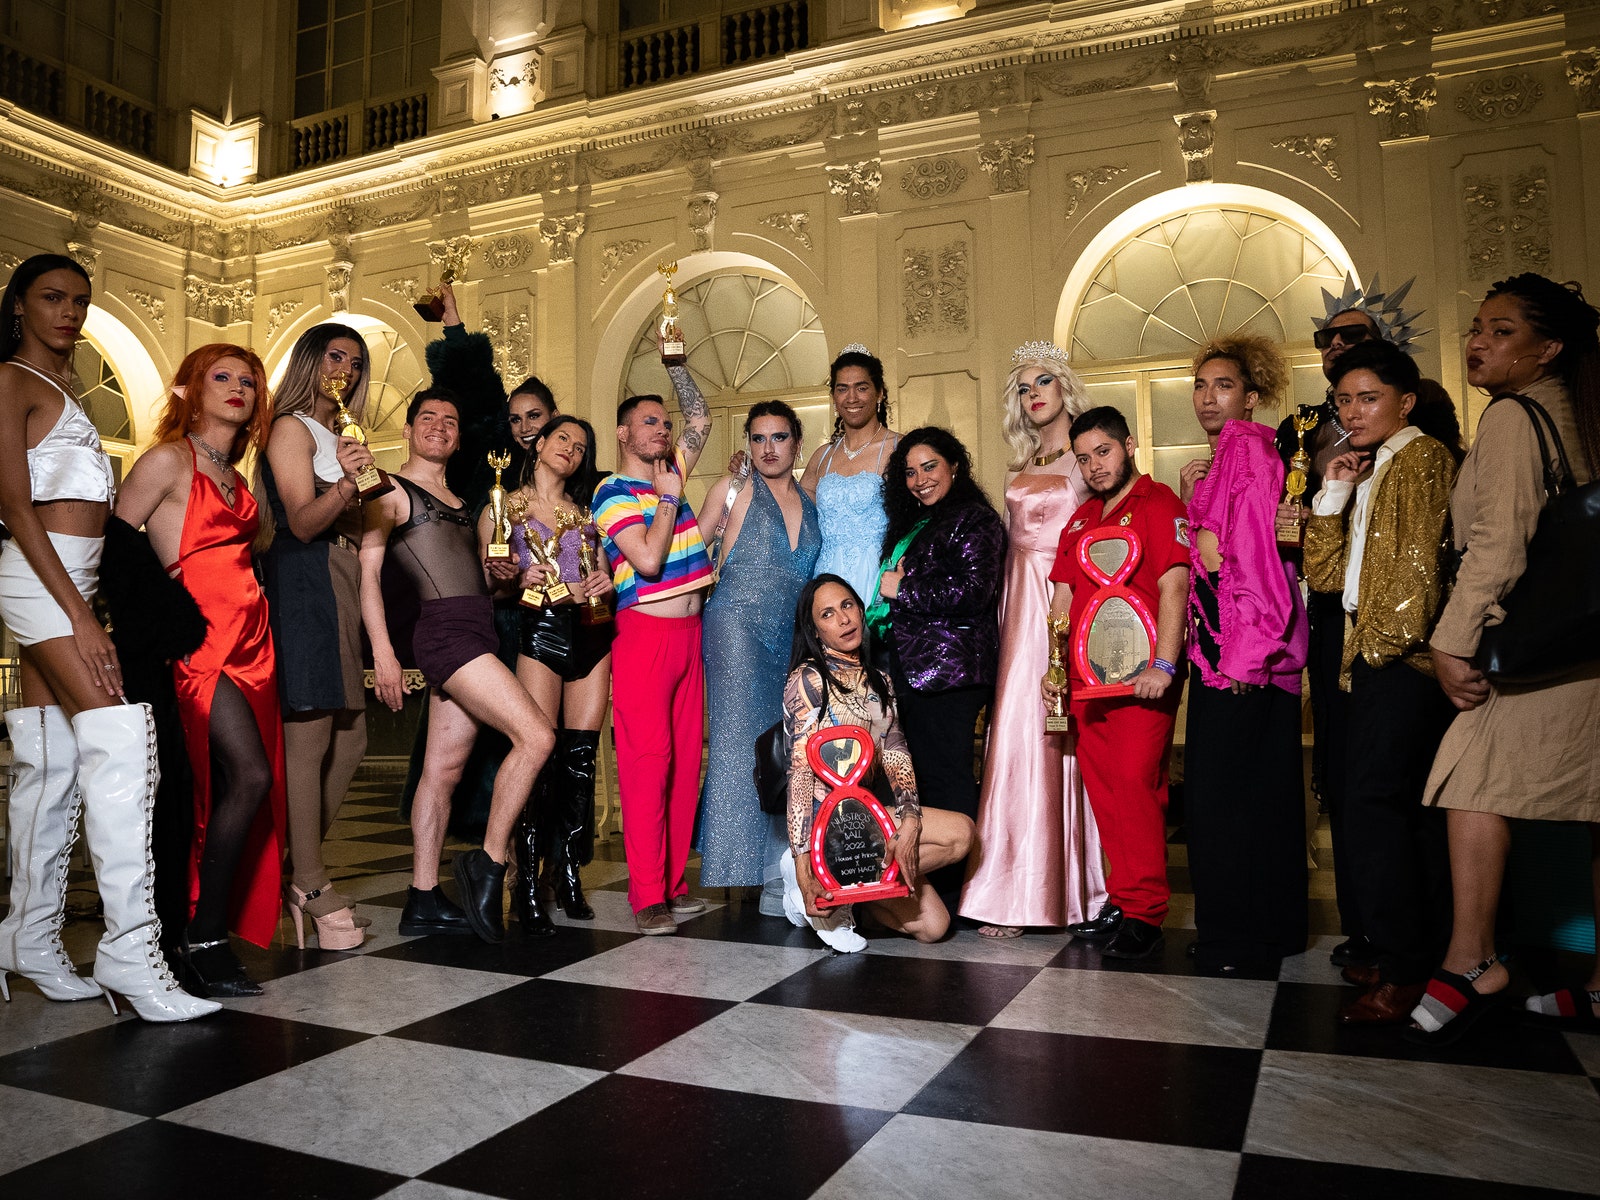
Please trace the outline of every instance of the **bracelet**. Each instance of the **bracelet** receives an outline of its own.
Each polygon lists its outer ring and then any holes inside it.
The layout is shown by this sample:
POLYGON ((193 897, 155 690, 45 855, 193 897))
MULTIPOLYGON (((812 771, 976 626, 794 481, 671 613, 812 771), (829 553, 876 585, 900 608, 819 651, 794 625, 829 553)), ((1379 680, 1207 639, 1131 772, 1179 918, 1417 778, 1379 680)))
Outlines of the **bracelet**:
POLYGON ((678 496, 670 494, 663 494, 658 496, 658 505, 670 505, 674 507, 678 507, 682 499, 678 496))
POLYGON ((1151 667, 1162 671, 1170 677, 1175 677, 1176 673, 1176 669, 1175 665, 1161 658, 1154 658, 1151 663, 1151 667))

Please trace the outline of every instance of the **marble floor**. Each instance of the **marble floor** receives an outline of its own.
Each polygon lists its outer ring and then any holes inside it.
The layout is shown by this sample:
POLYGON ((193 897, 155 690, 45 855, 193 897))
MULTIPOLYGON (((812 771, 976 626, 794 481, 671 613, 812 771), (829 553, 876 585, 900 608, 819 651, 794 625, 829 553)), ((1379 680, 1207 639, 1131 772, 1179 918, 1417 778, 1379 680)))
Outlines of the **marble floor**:
MULTIPOLYGON (((333 833, 341 887, 362 899, 373 935, 356 954, 295 950, 287 923, 270 949, 239 948, 267 993, 199 1023, 165 1027, 111 1017, 103 1003, 53 1004, 13 976, 13 1001, 0 1012, 0 1196, 306 1198, 547 1198, 594 1196, 857 1200, 1042 1197, 1149 1198, 1501 1197, 1600 1192, 1600 1037, 1536 1027, 1508 1012, 1452 1053, 1419 1050, 1391 1030, 1340 1030, 1334 1014, 1345 989, 1326 958, 1332 935, 1267 979, 1196 978, 1186 957, 1188 898, 1178 897, 1163 954, 1147 963, 1114 963, 1056 933, 991 943, 967 928, 935 947, 878 937, 860 956, 834 956, 810 935, 711 892, 709 912, 681 921, 676 938, 638 938, 627 907, 619 838, 608 841, 586 874, 598 919, 564 925, 555 937, 488 946, 472 938, 398 936, 409 849, 388 786, 370 782, 354 791, 333 833)), ((90 962, 98 925, 88 917, 67 926, 74 961, 90 962)), ((1175 885, 1187 886, 1180 835, 1171 854, 1175 885)), ((1545 982, 1520 967, 1519 988, 1545 982)))

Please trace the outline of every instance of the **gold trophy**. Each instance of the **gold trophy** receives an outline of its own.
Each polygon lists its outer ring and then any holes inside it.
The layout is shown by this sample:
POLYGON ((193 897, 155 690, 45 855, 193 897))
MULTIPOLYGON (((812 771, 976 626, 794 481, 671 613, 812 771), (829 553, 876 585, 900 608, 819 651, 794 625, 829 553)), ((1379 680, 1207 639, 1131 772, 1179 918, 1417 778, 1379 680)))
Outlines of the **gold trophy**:
MULTIPOLYGON (((593 514, 586 508, 581 515, 582 523, 580 527, 579 557, 581 569, 586 576, 598 569, 598 552, 593 540, 589 537, 589 530, 593 529, 593 514)), ((613 617, 609 601, 600 595, 590 595, 579 619, 586 625, 599 625, 612 621, 613 617)))
POLYGON ((555 525, 550 536, 544 543, 544 555, 556 574, 546 588, 546 595, 549 603, 558 603, 571 597, 571 588, 561 579, 559 557, 561 538, 566 531, 578 528, 582 520, 573 510, 557 509, 555 525))
POLYGON ((668 281, 663 296, 662 313, 658 326, 661 338, 661 358, 664 365, 682 364, 686 358, 684 336, 678 319, 677 298, 671 279, 678 269, 677 261, 658 263, 657 271, 668 281))
POLYGON ((429 290, 421 294, 414 303, 414 308, 420 318, 427 323, 441 323, 444 315, 444 305, 442 288, 453 283, 455 279, 454 271, 446 268, 441 274, 440 286, 429 290))
POLYGON ((1302 500, 1308 485, 1307 472, 1311 465, 1311 458, 1304 446, 1305 436, 1319 424, 1319 415, 1312 410, 1295 414, 1292 419, 1297 436, 1297 448, 1290 460, 1290 469, 1285 480, 1285 501, 1295 506, 1298 515, 1290 517, 1279 517, 1276 523, 1276 536, 1280 545, 1298 547, 1304 544, 1306 522, 1302 500))
POLYGON ((1046 733, 1061 733, 1069 730, 1069 716, 1065 713, 1061 694, 1067 688, 1068 678, 1062 662, 1069 630, 1069 618, 1064 614, 1051 614, 1047 620, 1049 635, 1049 667, 1045 677, 1047 682, 1059 691, 1044 722, 1046 733))
MULTIPOLYGON (((338 433, 363 445, 367 445, 367 437, 344 402, 343 395, 350 383, 349 374, 342 373, 322 375, 320 381, 321 390, 333 400, 337 407, 338 433)), ((393 490, 394 485, 386 473, 373 464, 358 472, 355 478, 359 500, 365 501, 379 497, 393 490)))
MULTIPOLYGON (((522 526, 525 543, 528 549, 532 565, 545 563, 542 541, 533 533, 528 507, 523 497, 517 496, 509 500, 508 511, 511 522, 522 526)), ((537 610, 544 606, 544 591, 542 587, 523 588, 519 601, 522 606, 537 610)))
POLYGON ((510 558, 509 542, 511 523, 507 513, 507 494, 501 482, 501 474, 510 464, 509 450, 488 452, 487 462, 495 472, 495 481, 489 490, 488 509, 491 516, 491 537, 486 552, 488 560, 504 560, 510 558))

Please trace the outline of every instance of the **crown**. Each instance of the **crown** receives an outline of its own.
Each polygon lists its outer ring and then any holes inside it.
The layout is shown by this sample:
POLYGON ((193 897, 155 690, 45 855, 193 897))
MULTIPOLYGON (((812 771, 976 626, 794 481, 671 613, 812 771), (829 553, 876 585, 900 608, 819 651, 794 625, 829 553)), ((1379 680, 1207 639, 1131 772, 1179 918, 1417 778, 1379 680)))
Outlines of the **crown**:
POLYGON ((840 356, 847 354, 859 354, 873 357, 872 353, 867 346, 858 342, 853 342, 844 346, 839 352, 840 356))
POLYGON ((1011 359, 1013 370, 1027 363, 1041 363, 1048 364, 1060 371, 1070 370, 1068 353, 1051 341, 1043 340, 1035 340, 1023 344, 1014 351, 1011 359))
POLYGON ((1412 327, 1425 310, 1407 313, 1402 310, 1402 302, 1415 281, 1415 276, 1393 291, 1383 292, 1376 272, 1368 288, 1364 289, 1357 285, 1352 274, 1346 274, 1344 290, 1336 296, 1323 288, 1322 295, 1326 311, 1322 320, 1312 319, 1316 329, 1324 329, 1336 315, 1346 311, 1360 311, 1375 323, 1380 337, 1411 355, 1416 353, 1415 339, 1432 330, 1417 330, 1412 327))

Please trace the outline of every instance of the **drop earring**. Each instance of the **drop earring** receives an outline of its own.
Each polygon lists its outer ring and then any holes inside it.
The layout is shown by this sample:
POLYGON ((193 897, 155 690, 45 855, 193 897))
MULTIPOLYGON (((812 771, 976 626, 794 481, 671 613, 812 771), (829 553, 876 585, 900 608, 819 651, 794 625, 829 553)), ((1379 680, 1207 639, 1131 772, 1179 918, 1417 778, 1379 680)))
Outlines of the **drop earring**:
POLYGON ((20 314, 15 314, 12 327, 13 337, 16 341, 20 342, 22 337, 23 327, 20 314))

